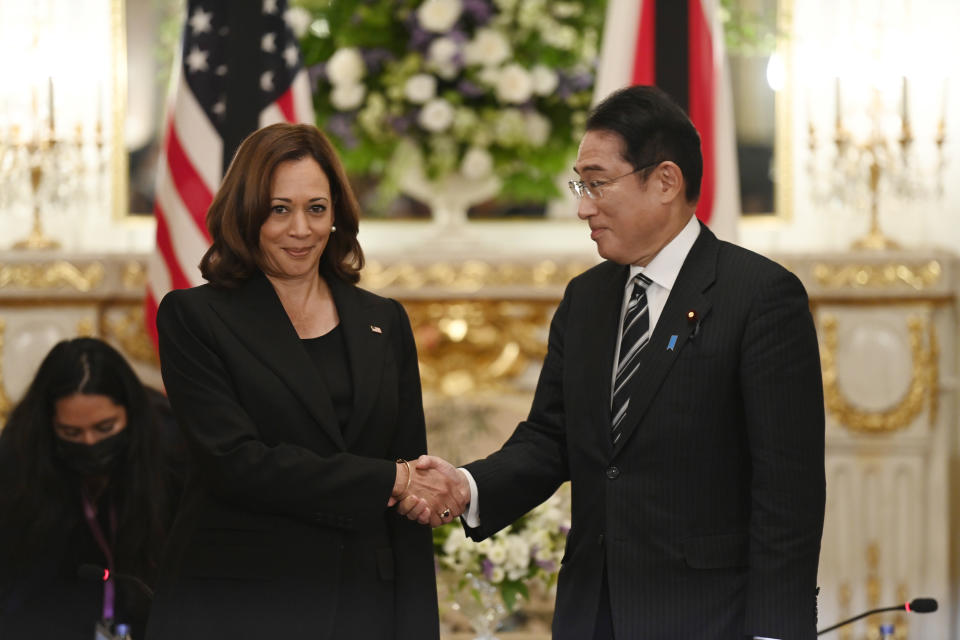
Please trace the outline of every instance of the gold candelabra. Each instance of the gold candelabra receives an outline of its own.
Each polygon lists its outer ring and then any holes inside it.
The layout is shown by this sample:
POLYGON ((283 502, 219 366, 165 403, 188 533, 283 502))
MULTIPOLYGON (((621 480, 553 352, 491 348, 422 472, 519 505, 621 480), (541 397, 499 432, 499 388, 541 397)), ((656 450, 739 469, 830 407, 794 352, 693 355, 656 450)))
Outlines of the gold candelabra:
MULTIPOLYGON (((886 187, 891 187, 896 194, 905 197, 917 197, 927 195, 933 190, 924 186, 913 147, 915 140, 909 113, 908 81, 903 77, 900 101, 899 130, 891 135, 883 127, 891 115, 878 88, 872 88, 870 102, 864 114, 868 123, 866 135, 855 136, 847 124, 841 96, 840 78, 835 79, 835 97, 836 107, 831 144, 821 147, 813 120, 808 121, 809 172, 814 178, 814 198, 821 201, 834 200, 849 204, 856 190, 865 188, 868 201, 869 224, 867 233, 852 243, 852 248, 864 250, 896 249, 900 246, 882 232, 879 221, 880 202, 886 187), (823 162, 823 153, 833 153, 832 161, 823 162), (822 166, 829 166, 829 172, 826 176, 819 172, 822 166)), ((936 146, 937 168, 927 174, 936 176, 938 183, 936 193, 942 193, 942 177, 944 162, 943 148, 946 138, 945 112, 945 105, 940 116, 933 142, 936 146)))
POLYGON ((31 229, 28 235, 11 246, 16 250, 42 250, 59 248, 61 243, 47 235, 44 229, 42 212, 45 206, 52 204, 63 205, 67 202, 81 206, 87 199, 90 178, 97 179, 103 175, 106 164, 102 123, 98 108, 92 135, 86 134, 82 123, 77 122, 72 135, 60 134, 55 126, 53 78, 48 80, 48 103, 45 115, 40 107, 35 87, 32 95, 29 125, 30 132, 25 138, 20 123, 9 124, 5 135, 0 136, 0 191, 4 192, 0 208, 8 207, 19 202, 29 201, 31 212, 31 229))

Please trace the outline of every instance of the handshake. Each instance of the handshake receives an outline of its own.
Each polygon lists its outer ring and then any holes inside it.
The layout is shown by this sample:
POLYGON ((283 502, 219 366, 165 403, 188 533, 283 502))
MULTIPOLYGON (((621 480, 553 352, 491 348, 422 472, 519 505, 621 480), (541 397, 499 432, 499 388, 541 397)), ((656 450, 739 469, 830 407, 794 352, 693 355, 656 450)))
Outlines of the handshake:
POLYGON ((434 527, 450 522, 464 513, 470 501, 470 485, 465 475, 443 459, 423 454, 418 460, 411 462, 397 462, 395 485, 387 507, 397 506, 397 512, 424 525, 429 524, 434 527))

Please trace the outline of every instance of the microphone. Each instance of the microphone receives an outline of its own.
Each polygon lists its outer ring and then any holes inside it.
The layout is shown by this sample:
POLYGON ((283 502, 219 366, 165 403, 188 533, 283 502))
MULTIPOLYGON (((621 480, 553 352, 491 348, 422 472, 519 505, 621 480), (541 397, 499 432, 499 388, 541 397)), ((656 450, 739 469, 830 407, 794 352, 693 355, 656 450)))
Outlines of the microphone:
POLYGON ((77 576, 82 580, 106 582, 112 577, 117 580, 131 583, 137 586, 137 588, 151 600, 154 598, 154 591, 142 580, 135 575, 111 572, 106 568, 97 565, 84 563, 79 566, 77 572, 77 576))
POLYGON ((937 611, 938 607, 937 599, 932 598, 916 598, 902 605, 874 609, 870 610, 821 630, 817 631, 818 636, 843 626, 870 615, 877 613, 895 611, 904 611, 918 613, 928 613, 937 611))

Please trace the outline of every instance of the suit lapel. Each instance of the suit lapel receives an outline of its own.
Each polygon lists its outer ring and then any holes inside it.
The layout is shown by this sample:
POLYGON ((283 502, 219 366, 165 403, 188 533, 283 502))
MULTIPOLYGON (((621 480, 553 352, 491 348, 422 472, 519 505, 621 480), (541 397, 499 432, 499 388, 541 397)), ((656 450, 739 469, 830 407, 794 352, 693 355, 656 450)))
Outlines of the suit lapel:
MULTIPOLYGON (((609 427, 611 420, 611 410, 610 405, 614 355, 623 300, 623 293, 630 267, 608 262, 604 269, 600 271, 595 296, 591 299, 586 318, 587 329, 576 333, 585 337, 585 378, 586 398, 600 398, 598 402, 591 401, 593 412, 591 424, 607 425, 607 429, 595 430, 601 450, 609 453, 612 449, 609 427), (601 324, 596 326, 597 318, 601 324)), ((568 336, 573 336, 572 332, 568 328, 568 336)))
POLYGON ((334 298, 347 348, 353 388, 353 406, 350 419, 345 432, 345 438, 348 444, 355 442, 362 432, 362 427, 368 418, 380 391, 384 357, 388 346, 400 337, 387 335, 390 330, 398 330, 394 323, 388 322, 384 306, 368 304, 363 298, 360 290, 334 277, 330 276, 327 280, 334 298))
POLYGON ((227 327, 236 334, 244 346, 278 377, 306 407, 310 414, 330 438, 342 449, 346 448, 338 423, 329 392, 321 375, 310 359, 272 286, 266 277, 258 276, 244 284, 225 299, 211 303, 215 311, 227 327))
POLYGON ((633 387, 621 437, 614 449, 615 454, 621 450, 639 424, 677 357, 690 338, 694 327, 686 315, 692 310, 701 323, 710 312, 711 302, 702 294, 714 281, 719 242, 709 229, 701 224, 700 234, 685 260, 655 327, 650 340, 641 353, 640 368, 631 383, 633 387))

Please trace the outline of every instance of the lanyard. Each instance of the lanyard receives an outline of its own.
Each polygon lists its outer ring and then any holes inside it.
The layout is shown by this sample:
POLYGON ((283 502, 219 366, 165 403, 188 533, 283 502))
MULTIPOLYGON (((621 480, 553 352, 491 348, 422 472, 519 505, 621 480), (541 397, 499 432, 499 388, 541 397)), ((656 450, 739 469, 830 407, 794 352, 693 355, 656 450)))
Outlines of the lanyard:
MULTIPOLYGON (((103 552, 107 562, 108 575, 104 583, 103 609, 102 616, 105 621, 114 619, 115 599, 115 586, 113 581, 114 563, 111 547, 106 538, 97 519, 97 510, 96 506, 90 497, 86 487, 82 487, 82 497, 84 513, 87 524, 97 544, 103 552)), ((110 542, 116 543, 117 519, 115 507, 111 501, 109 508, 110 542)))

